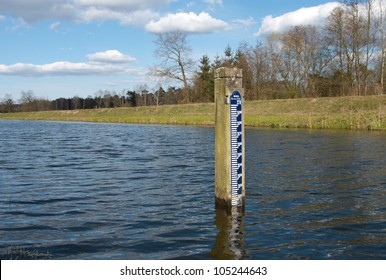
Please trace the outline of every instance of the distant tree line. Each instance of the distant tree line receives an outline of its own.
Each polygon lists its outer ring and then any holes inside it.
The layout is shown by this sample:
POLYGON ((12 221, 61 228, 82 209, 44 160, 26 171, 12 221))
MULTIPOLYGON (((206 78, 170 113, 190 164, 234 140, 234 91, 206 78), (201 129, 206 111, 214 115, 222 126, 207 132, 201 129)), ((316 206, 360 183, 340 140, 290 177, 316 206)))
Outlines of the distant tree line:
POLYGON ((41 111, 60 110, 75 110, 86 109, 109 108, 129 107, 142 106, 154 106, 172 104, 180 104, 184 98, 183 88, 170 87, 165 91, 161 86, 153 92, 146 90, 147 86, 143 85, 139 90, 128 90, 121 93, 117 93, 113 91, 101 90, 95 93, 94 97, 90 96, 84 98, 77 96, 70 98, 59 98, 52 100, 38 97, 30 90, 21 92, 21 97, 18 102, 14 101, 11 95, 7 94, 3 100, 0 100, 0 113, 25 112, 41 111))
MULTIPOLYGON (((226 47, 223 56, 216 56, 211 63, 209 56, 205 55, 199 60, 199 70, 193 74, 193 78, 188 90, 187 102, 208 102, 213 101, 214 71, 219 67, 237 67, 243 69, 243 85, 246 100, 288 98, 294 98, 372 95, 385 93, 386 67, 386 2, 382 0, 345 0, 330 13, 323 26, 295 26, 281 33, 272 33, 264 40, 252 45, 242 42, 235 51, 230 46, 226 47)), ((183 56, 189 56, 191 49, 183 46, 186 42, 186 36, 177 32, 178 36, 172 33, 165 40, 165 35, 160 35, 155 42, 157 46, 156 54, 163 56, 161 63, 155 70, 160 76, 182 81, 191 65, 190 58, 179 59, 183 56)))
POLYGON ((154 106, 170 104, 208 102, 214 102, 214 71, 220 67, 237 67, 243 69, 243 85, 246 100, 290 98, 327 97, 352 95, 356 96, 382 94, 386 93, 386 3, 382 0, 346 0, 333 10, 322 27, 308 26, 295 26, 284 32, 271 34, 264 40, 252 45, 242 42, 235 51, 229 45, 225 49, 222 56, 218 55, 212 59, 204 54, 198 61, 197 71, 193 72, 193 62, 190 56, 192 51, 187 40, 187 34, 176 32, 160 34, 154 42, 157 47, 155 52, 160 59, 160 63, 152 70, 155 75, 182 82, 182 87, 169 87, 165 89, 160 85, 151 91, 147 85, 141 85, 135 90, 125 90, 120 93, 99 90, 94 96, 66 98, 60 98, 52 101, 36 97, 32 91, 22 92, 20 102, 15 102, 9 94, 0 103, 0 112, 55 110, 68 110, 138 106, 154 106))
POLYGON ((216 57, 211 65, 207 56, 203 56, 200 62, 200 69, 196 74, 193 84, 191 96, 191 101, 195 102, 199 99, 207 99, 206 93, 213 88, 213 70, 220 66, 237 67, 243 69, 243 85, 246 100, 288 98, 327 97, 350 95, 359 96, 382 94, 386 92, 385 84, 386 76, 385 72, 386 62, 386 2, 382 0, 368 0, 364 1, 352 0, 343 3, 332 11, 322 27, 308 26, 295 26, 284 32, 270 34, 264 42, 258 42, 253 46, 247 43, 241 43, 237 50, 233 51, 229 46, 225 49, 223 57, 216 57))

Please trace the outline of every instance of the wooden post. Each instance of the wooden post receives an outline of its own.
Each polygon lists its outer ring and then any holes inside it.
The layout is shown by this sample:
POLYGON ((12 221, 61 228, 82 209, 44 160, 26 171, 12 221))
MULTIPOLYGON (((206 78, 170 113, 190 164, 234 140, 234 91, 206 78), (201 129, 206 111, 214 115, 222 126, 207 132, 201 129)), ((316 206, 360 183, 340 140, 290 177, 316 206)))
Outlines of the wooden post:
POLYGON ((245 161, 244 152, 245 148, 244 141, 244 121, 242 113, 243 105, 242 70, 237 68, 227 68, 223 67, 215 70, 215 115, 216 119, 215 132, 215 187, 216 207, 219 208, 231 209, 233 207, 240 207, 244 210, 245 204, 245 161))

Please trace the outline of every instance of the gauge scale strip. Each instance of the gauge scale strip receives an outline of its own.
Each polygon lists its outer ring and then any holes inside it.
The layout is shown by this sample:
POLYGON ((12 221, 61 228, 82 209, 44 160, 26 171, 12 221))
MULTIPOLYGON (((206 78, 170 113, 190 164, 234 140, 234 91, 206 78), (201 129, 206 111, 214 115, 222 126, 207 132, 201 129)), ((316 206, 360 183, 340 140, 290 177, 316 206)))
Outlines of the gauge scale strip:
POLYGON ((241 95, 237 90, 230 96, 230 121, 231 129, 230 133, 231 141, 231 199, 232 206, 241 206, 242 202, 242 173, 243 166, 242 151, 243 151, 242 142, 243 133, 242 128, 242 99, 241 95))

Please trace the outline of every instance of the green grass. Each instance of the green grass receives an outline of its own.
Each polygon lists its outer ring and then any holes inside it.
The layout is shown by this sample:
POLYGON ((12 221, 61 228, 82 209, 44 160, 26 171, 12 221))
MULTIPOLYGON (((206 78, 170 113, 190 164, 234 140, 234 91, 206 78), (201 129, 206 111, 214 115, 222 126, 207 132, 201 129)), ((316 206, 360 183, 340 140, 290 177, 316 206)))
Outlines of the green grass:
MULTIPOLYGON (((370 130, 381 130, 386 131, 386 95, 379 96, 319 98, 254 101, 245 102, 244 113, 246 126, 261 127, 286 128, 329 129, 370 130)), ((151 124, 196 125, 214 125, 215 119, 214 113, 215 107, 213 103, 206 104, 195 104, 124 108, 65 111, 30 112, 22 113, 0 114, 0 119, 39 120, 97 122, 116 123, 151 124)))
POLYGON ((294 99, 247 102, 245 107, 246 125, 265 127, 288 128, 330 129, 369 130, 386 130, 386 95, 380 96, 356 97, 313 98, 315 99, 294 99))
POLYGON ((160 106, 105 109, 82 110, 62 111, 52 111, 28 112, 5 114, 0 114, 0 119, 36 120, 71 121, 96 122, 132 123, 151 124, 170 124, 193 125, 214 125, 214 116, 213 112, 214 108, 214 104, 187 104, 189 105, 160 106))

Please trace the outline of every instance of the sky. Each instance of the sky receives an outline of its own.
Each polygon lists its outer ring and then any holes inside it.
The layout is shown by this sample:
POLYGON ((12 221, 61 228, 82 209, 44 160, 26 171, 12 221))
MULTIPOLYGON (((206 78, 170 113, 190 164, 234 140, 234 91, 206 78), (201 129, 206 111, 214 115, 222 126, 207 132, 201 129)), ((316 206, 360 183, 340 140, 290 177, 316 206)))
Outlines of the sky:
POLYGON ((213 60, 217 54, 222 56, 227 45, 236 50, 242 41, 253 45, 271 32, 282 31, 294 25, 304 24, 321 25, 330 12, 337 6, 338 2, 317 0, 233 0, 75 0, 0 0, 0 102, 10 94, 15 101, 19 100, 21 91, 33 91, 35 96, 52 100, 62 97, 67 98, 77 96, 81 97, 94 96, 98 90, 106 90, 121 93, 125 90, 134 90, 144 84, 148 85, 150 90, 169 83, 149 75, 149 69, 155 66, 159 60, 154 56, 156 33, 180 30, 188 33, 188 42, 192 49, 192 58, 197 61, 205 54, 213 60))

